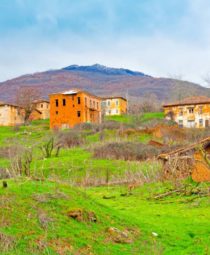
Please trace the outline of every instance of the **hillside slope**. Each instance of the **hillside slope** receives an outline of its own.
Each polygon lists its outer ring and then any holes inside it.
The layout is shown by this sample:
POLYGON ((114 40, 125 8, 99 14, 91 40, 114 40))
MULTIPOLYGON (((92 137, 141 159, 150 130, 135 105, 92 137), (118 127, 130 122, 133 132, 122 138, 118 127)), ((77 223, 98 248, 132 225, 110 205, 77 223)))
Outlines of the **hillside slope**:
POLYGON ((110 68, 99 65, 87 66, 78 66, 74 65, 59 70, 55 70, 25 75, 0 83, 0 101, 14 101, 14 99, 18 89, 22 86, 31 86, 36 87, 41 91, 41 96, 47 98, 50 93, 64 90, 73 87, 85 89, 98 95, 119 95, 124 96, 127 94, 133 97, 143 97, 149 94, 155 94, 159 100, 164 102, 177 99, 177 98, 194 95, 210 95, 210 91, 208 89, 196 84, 184 81, 164 78, 155 78, 144 74, 140 72, 136 72, 125 69, 110 68))

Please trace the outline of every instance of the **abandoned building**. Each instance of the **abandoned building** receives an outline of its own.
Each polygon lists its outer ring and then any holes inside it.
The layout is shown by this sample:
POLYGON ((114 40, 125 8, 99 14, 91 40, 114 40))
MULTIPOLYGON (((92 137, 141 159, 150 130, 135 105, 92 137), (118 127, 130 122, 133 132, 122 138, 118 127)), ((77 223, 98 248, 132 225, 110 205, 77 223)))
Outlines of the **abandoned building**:
POLYGON ((35 110, 31 113, 30 118, 32 120, 34 120, 49 119, 50 115, 50 104, 48 100, 45 100, 42 99, 34 101, 34 108, 35 110))
POLYGON ((0 126, 13 126, 20 125, 24 123, 24 116, 25 114, 24 109, 20 108, 19 106, 7 103, 1 103, 0 106, 0 126))
POLYGON ((102 99, 102 110, 105 116, 106 115, 119 115, 126 114, 127 112, 127 100, 125 98, 121 97, 106 97, 102 99))
POLYGON ((163 105, 165 115, 166 119, 172 120, 176 122, 180 126, 178 127, 195 128, 209 128, 210 126, 210 98, 205 96, 198 96, 196 97, 192 97, 186 98, 177 102, 172 103, 163 105))
POLYGON ((187 177, 191 175, 193 180, 197 182, 210 182, 210 137, 208 137, 194 144, 166 153, 161 154, 157 157, 163 162, 164 177, 173 178, 183 178, 187 177))
POLYGON ((74 89, 71 90, 53 94, 50 95, 50 128, 69 128, 73 127, 78 124, 87 122, 94 123, 101 123, 101 100, 100 98, 85 91, 74 89))

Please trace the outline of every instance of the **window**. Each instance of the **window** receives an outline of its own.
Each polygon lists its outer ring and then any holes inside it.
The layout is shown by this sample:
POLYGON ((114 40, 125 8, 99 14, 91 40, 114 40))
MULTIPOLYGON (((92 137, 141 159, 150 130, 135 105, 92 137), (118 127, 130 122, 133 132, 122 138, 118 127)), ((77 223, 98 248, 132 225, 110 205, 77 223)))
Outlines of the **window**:
POLYGON ((87 106, 87 98, 85 96, 85 106, 87 106))
POLYGON ((194 108, 189 108, 189 114, 195 113, 194 112, 194 108))
POLYGON ((194 128, 195 126, 195 121, 193 120, 188 120, 187 125, 188 128, 194 128))
POLYGON ((56 115, 58 115, 58 111, 56 111, 56 115))
POLYGON ((81 112, 79 111, 77 111, 77 117, 80 117, 81 116, 81 112))
POLYGON ((97 109, 99 109, 99 103, 97 101, 97 109))
POLYGON ((108 100, 107 103, 108 106, 110 106, 110 100, 108 100))
POLYGON ((66 99, 63 99, 63 106, 66 106, 66 99))
POLYGON ((59 103, 58 99, 55 100, 56 107, 58 107, 59 103))
POLYGON ((82 103, 81 102, 80 97, 78 97, 77 100, 78 100, 78 104, 82 103))
POLYGON ((90 107, 92 107, 92 100, 90 100, 90 107))
POLYGON ((43 108, 43 104, 41 104, 41 108, 43 108))
POLYGON ((116 108, 116 114, 118 114, 118 110, 116 108))
POLYGON ((202 127, 203 127, 203 119, 199 119, 199 126, 202 127))
POLYGON ((93 106, 95 109, 95 101, 93 101, 93 106))
POLYGON ((119 105, 119 101, 117 99, 116 101, 116 105, 118 106, 119 105))
POLYGON ((179 127, 182 128, 183 126, 183 120, 179 120, 178 123, 179 127))

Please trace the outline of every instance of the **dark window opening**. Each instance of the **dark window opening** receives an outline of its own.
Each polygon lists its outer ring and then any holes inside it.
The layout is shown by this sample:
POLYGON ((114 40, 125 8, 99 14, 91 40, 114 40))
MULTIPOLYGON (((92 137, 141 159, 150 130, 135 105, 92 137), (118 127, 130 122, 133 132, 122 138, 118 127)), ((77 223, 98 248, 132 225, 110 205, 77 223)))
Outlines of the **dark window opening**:
POLYGON ((78 104, 82 103, 81 102, 80 97, 76 98, 78 99, 78 104))
POLYGON ((66 106, 66 99, 63 99, 63 106, 66 106))
POLYGON ((58 99, 57 98, 55 101, 56 105, 57 108, 59 104, 58 99))
POLYGON ((41 108, 43 108, 43 104, 41 104, 41 108))
POLYGON ((81 116, 81 112, 79 110, 77 113, 78 118, 79 117, 81 116))
POLYGON ((87 106, 87 98, 85 96, 85 106, 87 106))
POLYGON ((56 115, 58 115, 58 111, 56 111, 56 115))

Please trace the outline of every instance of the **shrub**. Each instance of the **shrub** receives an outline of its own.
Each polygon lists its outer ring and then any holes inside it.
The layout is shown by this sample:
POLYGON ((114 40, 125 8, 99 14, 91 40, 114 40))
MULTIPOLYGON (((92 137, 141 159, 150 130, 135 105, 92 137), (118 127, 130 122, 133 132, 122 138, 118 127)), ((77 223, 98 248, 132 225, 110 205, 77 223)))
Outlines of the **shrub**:
POLYGON ((99 158, 113 159, 130 160, 145 160, 152 157, 157 156, 160 152, 161 154, 161 150, 160 148, 156 148, 150 145, 146 145, 141 143, 129 142, 111 142, 113 143, 108 143, 101 146, 96 147, 94 150, 94 157, 99 158))
POLYGON ((186 131, 185 129, 186 135, 186 139, 190 142, 195 142, 205 138, 209 136, 210 132, 210 130, 208 129, 187 129, 186 131))
POLYGON ((66 132, 61 132, 58 134, 57 141, 57 145, 58 143, 61 147, 68 148, 69 148, 81 145, 84 143, 84 138, 81 132, 79 132, 75 130, 70 130, 66 132))

